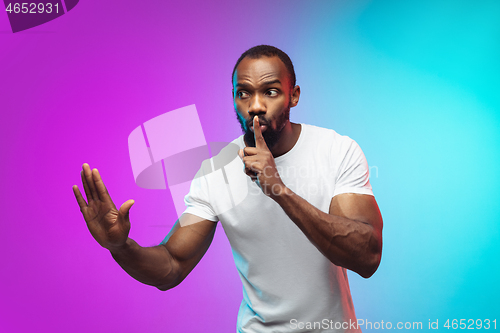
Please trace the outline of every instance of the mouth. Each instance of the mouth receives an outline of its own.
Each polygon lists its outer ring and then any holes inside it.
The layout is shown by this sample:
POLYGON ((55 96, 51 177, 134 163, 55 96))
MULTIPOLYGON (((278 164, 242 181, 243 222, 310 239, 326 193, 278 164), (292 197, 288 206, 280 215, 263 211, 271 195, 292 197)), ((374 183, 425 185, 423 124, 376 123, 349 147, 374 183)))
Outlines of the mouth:
MULTIPOLYGON (((268 125, 265 125, 261 124, 260 127, 260 129, 262 133, 266 131, 268 127, 268 125)), ((251 132, 254 132, 254 128, 253 125, 249 125, 251 126, 249 127, 251 132)))
MULTIPOLYGON (((268 129, 269 125, 268 121, 266 119, 260 118, 259 117, 259 122, 261 131, 262 133, 266 131, 268 129)), ((247 121, 247 125, 251 132, 254 132, 253 119, 253 118, 249 121, 247 121)))

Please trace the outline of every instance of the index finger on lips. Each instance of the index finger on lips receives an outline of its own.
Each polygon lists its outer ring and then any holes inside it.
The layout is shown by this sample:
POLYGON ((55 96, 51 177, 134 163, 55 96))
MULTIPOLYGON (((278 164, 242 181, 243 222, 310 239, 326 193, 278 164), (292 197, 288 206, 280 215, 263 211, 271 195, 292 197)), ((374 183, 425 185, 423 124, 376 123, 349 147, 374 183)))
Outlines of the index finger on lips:
POLYGON ((253 121, 254 134, 254 138, 256 143, 256 147, 259 148, 263 147, 267 147, 260 128, 260 123, 258 117, 259 116, 254 116, 253 121))

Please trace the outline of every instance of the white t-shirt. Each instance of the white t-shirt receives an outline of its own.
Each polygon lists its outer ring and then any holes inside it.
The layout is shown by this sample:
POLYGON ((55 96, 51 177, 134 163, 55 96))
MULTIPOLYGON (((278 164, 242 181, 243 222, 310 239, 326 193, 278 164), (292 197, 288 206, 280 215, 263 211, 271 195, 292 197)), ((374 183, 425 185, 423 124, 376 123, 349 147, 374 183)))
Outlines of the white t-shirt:
MULTIPOLYGON (((237 325, 237 332, 356 332, 361 330, 353 329, 356 319, 345 268, 334 265, 314 246, 275 201, 263 194, 260 188, 244 173, 242 160, 236 155, 239 148, 246 147, 241 135, 217 156, 204 162, 197 178, 192 181, 189 194, 185 198, 186 212, 215 222, 220 221, 230 242, 236 266, 243 284, 243 298, 239 311, 237 325)), ((355 193, 373 195, 369 179, 369 169, 363 152, 355 141, 334 131, 310 125, 301 124, 301 131, 298 141, 290 151, 274 159, 284 185, 327 214, 332 197, 344 193, 355 193)))

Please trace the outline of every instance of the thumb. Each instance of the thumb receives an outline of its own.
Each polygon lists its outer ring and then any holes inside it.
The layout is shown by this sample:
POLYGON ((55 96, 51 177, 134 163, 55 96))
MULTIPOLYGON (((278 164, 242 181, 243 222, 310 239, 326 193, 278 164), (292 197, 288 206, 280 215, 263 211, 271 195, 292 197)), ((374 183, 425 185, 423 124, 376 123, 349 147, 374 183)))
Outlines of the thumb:
POLYGON ((120 208, 119 209, 118 213, 126 218, 128 218, 129 212, 130 209, 135 202, 135 201, 131 199, 122 204, 120 208))

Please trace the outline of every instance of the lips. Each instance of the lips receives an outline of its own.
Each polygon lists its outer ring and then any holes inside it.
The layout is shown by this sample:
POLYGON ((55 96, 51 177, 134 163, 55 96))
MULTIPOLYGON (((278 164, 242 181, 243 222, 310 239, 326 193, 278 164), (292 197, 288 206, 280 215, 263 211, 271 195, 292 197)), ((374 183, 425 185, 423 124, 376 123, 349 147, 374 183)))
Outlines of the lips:
MULTIPOLYGON (((262 132, 266 131, 269 126, 268 122, 265 120, 259 118, 259 122, 261 131, 262 132)), ((251 132, 254 132, 253 123, 253 119, 249 121, 248 120, 247 125, 251 132)))
MULTIPOLYGON (((262 133, 266 131, 268 127, 268 125, 262 125, 261 123, 260 128, 262 133)), ((253 133, 254 132, 254 128, 252 124, 250 127, 250 129, 253 133)))

